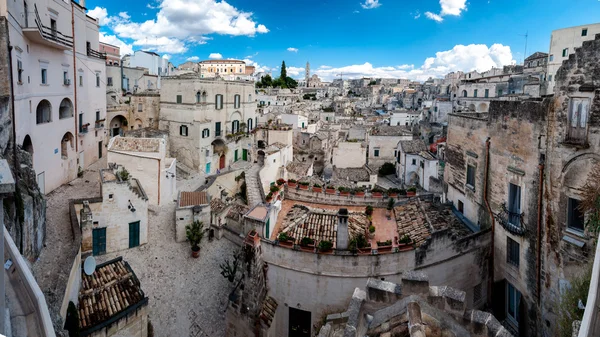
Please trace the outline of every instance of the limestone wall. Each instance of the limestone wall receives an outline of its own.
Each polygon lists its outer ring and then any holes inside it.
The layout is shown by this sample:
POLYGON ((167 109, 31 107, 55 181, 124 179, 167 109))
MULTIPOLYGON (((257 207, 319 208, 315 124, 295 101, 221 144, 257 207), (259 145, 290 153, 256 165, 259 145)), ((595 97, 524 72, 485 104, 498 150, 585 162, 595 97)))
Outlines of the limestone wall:
POLYGON ((367 150, 362 143, 358 142, 339 142, 337 146, 333 148, 333 165, 339 168, 357 168, 362 167, 366 164, 366 160, 367 150))

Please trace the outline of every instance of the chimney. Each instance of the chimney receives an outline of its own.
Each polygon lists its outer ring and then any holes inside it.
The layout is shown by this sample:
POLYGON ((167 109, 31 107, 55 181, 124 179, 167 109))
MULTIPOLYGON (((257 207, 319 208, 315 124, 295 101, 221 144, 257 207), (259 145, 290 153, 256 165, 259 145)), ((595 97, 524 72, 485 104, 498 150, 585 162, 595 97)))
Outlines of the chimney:
POLYGON ((340 208, 337 215, 338 219, 337 229, 336 246, 336 250, 348 250, 349 241, 348 220, 349 214, 346 208, 340 208))

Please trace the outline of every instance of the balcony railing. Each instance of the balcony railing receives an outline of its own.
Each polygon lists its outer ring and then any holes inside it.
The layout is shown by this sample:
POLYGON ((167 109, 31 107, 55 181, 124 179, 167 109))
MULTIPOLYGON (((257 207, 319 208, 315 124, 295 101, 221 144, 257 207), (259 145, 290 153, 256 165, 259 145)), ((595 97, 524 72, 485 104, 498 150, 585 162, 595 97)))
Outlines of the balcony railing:
POLYGON ((89 127, 89 124, 84 124, 86 125, 81 125, 79 128, 79 135, 83 135, 87 134, 89 130, 88 131, 89 127))
POLYGON ((106 53, 102 53, 92 49, 89 46, 87 49, 87 55, 90 57, 99 58, 97 59, 106 60, 107 58, 107 57, 106 53))
POLYGON ((46 41, 50 41, 58 44, 64 47, 73 48, 73 37, 63 34, 56 29, 56 27, 50 27, 43 25, 42 21, 40 17, 37 9, 37 5, 34 5, 34 11, 26 13, 27 17, 25 21, 26 28, 31 28, 36 29, 39 34, 39 37, 46 41))
POLYGON ((496 217, 501 225, 508 231, 513 234, 518 235, 524 235, 526 230, 525 229, 523 221, 524 213, 520 213, 514 212, 510 210, 506 207, 506 203, 502 203, 502 211, 496 215, 496 217))
POLYGON ((103 119, 101 120, 99 120, 95 121, 95 129, 102 129, 104 128, 104 124, 105 120, 103 119))

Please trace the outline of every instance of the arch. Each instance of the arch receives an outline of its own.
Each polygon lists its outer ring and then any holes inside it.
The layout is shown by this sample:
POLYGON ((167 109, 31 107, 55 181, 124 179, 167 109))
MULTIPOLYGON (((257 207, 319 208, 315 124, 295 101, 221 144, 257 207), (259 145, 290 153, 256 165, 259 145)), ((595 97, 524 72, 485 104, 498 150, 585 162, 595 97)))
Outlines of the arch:
POLYGON ((200 92, 197 92, 196 95, 196 103, 201 103, 202 96, 200 92))
POLYGON ((29 135, 26 135, 23 141, 22 148, 24 150, 30 154, 33 155, 34 149, 33 151, 33 146, 31 138, 29 135))
POLYGON ((240 131, 240 124, 239 120, 233 120, 231 126, 232 133, 236 133, 240 131))
POLYGON ((59 119, 63 119, 73 117, 73 105, 70 99, 68 98, 64 98, 61 102, 59 108, 59 119))
POLYGON ((258 156, 257 160, 259 165, 260 166, 264 165, 265 157, 265 152, 261 150, 260 150, 257 152, 258 156))
POLYGON ((475 104, 471 104, 468 106, 468 110, 473 112, 477 111, 476 110, 475 104))
POLYGON ((467 92, 468 91, 464 90, 462 92, 462 97, 467 97, 467 92))
POLYGON ((143 128, 143 123, 141 119, 137 118, 134 125, 135 129, 139 129, 143 128))
POLYGON ((478 112, 487 112, 488 110, 488 105, 485 103, 480 103, 478 107, 478 112))
POLYGON ((36 109, 36 124, 39 124, 48 123, 52 121, 52 108, 51 103, 47 100, 44 99, 39 102, 36 109))
POLYGON ((206 91, 203 91, 202 94, 201 101, 202 103, 206 103, 207 99, 207 95, 206 91))
POLYGON ((266 148, 266 144, 264 140, 258 140, 258 144, 257 144, 259 149, 264 149, 266 148))
POLYGON ((74 149, 74 145, 73 143, 74 139, 73 135, 69 132, 66 132, 63 136, 61 142, 61 157, 62 159, 66 159, 68 158, 69 150, 73 150, 74 149))
POLYGON ((113 137, 113 136, 122 135, 125 130, 126 132, 126 128, 128 124, 128 123, 127 119, 122 115, 117 115, 111 119, 109 126, 110 130, 110 136, 113 137))

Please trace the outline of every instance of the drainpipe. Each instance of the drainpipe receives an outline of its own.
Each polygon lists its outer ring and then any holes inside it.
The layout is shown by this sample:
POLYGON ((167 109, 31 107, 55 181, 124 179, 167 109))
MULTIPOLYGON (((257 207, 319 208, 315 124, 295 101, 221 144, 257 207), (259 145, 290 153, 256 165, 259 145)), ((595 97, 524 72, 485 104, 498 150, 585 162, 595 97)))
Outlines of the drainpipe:
POLYGON ((485 170, 484 177, 484 199, 486 207, 491 219, 491 233, 492 237, 491 242, 491 253, 489 267, 488 294, 488 303, 492 303, 492 291, 494 280, 494 251, 495 247, 494 243, 495 237, 495 222, 494 215, 489 204, 488 199, 488 184, 489 160, 490 140, 489 136, 486 140, 485 170))
POLYGON ((72 29, 73 45, 72 49, 73 55, 73 67, 74 71, 73 75, 74 79, 73 81, 74 93, 74 106, 75 114, 74 112, 75 134, 75 149, 78 156, 79 156, 78 149, 78 143, 79 145, 78 136, 78 118, 77 83, 77 78, 76 55, 75 31, 74 6, 72 1, 71 3, 72 17, 72 29))
POLYGON ((539 163, 539 184, 538 197, 538 201, 537 232, 537 290, 537 300, 539 305, 541 298, 541 241, 542 235, 541 231, 542 213, 542 203, 543 187, 544 167, 544 163, 539 163))
POLYGON ((162 160, 158 159, 158 201, 158 205, 160 205, 160 199, 161 193, 160 189, 161 181, 161 161, 162 160))

